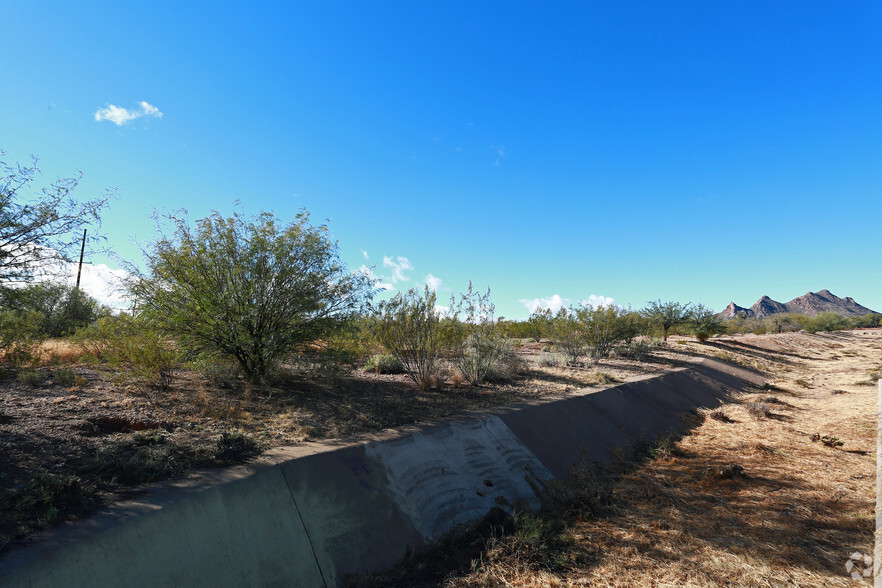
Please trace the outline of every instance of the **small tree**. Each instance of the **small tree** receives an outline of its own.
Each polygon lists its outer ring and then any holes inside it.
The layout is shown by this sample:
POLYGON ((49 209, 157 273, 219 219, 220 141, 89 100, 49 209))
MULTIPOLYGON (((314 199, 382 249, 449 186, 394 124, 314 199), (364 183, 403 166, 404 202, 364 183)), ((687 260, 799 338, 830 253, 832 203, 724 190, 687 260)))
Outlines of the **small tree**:
MULTIPOLYGON (((100 214, 106 205, 111 194, 106 193, 100 197, 82 202, 73 197, 82 174, 68 178, 59 179, 49 186, 35 191, 34 184, 40 172, 37 166, 37 159, 33 158, 31 166, 8 164, 0 159, 0 284, 11 282, 26 282, 31 280, 35 269, 40 268, 45 270, 47 261, 65 259, 70 260, 74 254, 79 253, 83 226, 100 225, 100 214)), ((92 243, 99 238, 93 234, 88 238, 92 243)))
POLYGON ((637 336, 645 334, 649 331, 649 324, 647 319, 640 313, 629 309, 620 313, 620 319, 623 323, 623 331, 622 333, 624 342, 630 345, 637 336))
POLYGON ((822 332, 829 332, 848 329, 850 326, 848 319, 834 312, 825 312, 811 318, 805 328, 811 333, 822 332))
POLYGON ((0 294, 3 306, 9 309, 34 311, 39 318, 38 327, 42 334, 49 337, 59 337, 69 335, 77 330, 90 324, 109 311, 101 306, 96 300, 81 290, 65 284, 44 282, 37 284, 31 284, 22 288, 10 288, 0 294))
POLYGON ((548 308, 538 308, 532 312, 527 321, 529 335, 538 343, 542 338, 548 336, 551 330, 551 324, 553 317, 552 311, 548 308))
POLYGON ((687 323, 692 334, 702 342, 706 341, 710 336, 721 333, 725 330, 722 319, 719 316, 713 309, 706 307, 701 304, 697 304, 691 310, 687 323))
POLYGON ((626 339, 627 335, 628 324, 624 318, 625 314, 614 305, 602 305, 597 307, 588 306, 577 309, 575 313, 583 328, 583 336, 585 344, 590 353, 594 365, 601 359, 608 356, 616 344, 626 339))
POLYGON ((551 321, 551 335, 566 358, 569 365, 577 365, 580 357, 586 353, 584 328, 575 310, 562 307, 554 316, 551 321))
POLYGON ((405 293, 399 292, 390 300, 380 304, 378 314, 377 337, 387 350, 398 359, 411 379, 422 388, 429 388, 437 372, 439 329, 439 319, 436 309, 436 294, 427 287, 421 296, 417 289, 410 289, 405 293))
POLYGON ((174 229, 171 236, 164 234, 145 252, 148 274, 143 274, 133 267, 129 268, 135 277, 129 286, 140 310, 151 318, 153 323, 176 339, 184 350, 194 353, 217 353, 236 359, 249 382, 260 382, 274 365, 298 346, 318 339, 334 326, 336 320, 361 306, 371 294, 371 283, 366 275, 350 273, 340 259, 337 243, 330 240, 327 227, 310 225, 308 211, 302 210, 291 223, 280 225, 269 211, 247 220, 239 212, 226 219, 216 212, 190 226, 185 214, 165 217, 174 229))
POLYGON ((683 323, 689 318, 689 314, 691 303, 683 304, 673 301, 665 302, 657 301, 650 301, 647 306, 641 312, 651 323, 661 328, 664 342, 666 340, 671 328, 683 323))

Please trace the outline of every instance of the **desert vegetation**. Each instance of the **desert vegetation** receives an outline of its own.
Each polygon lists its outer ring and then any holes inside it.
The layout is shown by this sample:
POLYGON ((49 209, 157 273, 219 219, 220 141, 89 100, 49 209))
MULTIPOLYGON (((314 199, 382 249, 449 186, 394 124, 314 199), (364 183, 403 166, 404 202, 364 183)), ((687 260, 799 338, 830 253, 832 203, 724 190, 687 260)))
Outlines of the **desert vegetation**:
MULTIPOLYGON (((429 289, 402 291, 379 303, 370 277, 345 267, 325 225, 312 225, 307 210, 286 222, 265 211, 254 217, 213 215, 191 222, 184 213, 157 218, 161 236, 144 248, 144 266, 130 265, 131 310, 114 313, 75 287, 44 280, 37 271, 50 256, 70 256, 73 241, 63 238, 89 219, 98 220, 105 198, 79 205, 72 197, 77 180, 65 180, 25 199, 37 168, 5 165, 0 197, 0 434, 8 455, 0 475, 0 550, 41 528, 88 514, 94 507, 156 480, 184 476, 194 468, 238 463, 274 446, 330 437, 345 437, 482 408, 613 383, 682 366, 697 357, 713 357, 788 378, 785 388, 713 414, 704 428, 751 422, 750 431, 787 417, 800 392, 816 384, 795 375, 783 352, 768 352, 733 334, 798 336, 880 326, 881 315, 846 318, 828 312, 812 317, 791 314, 723 321, 706 305, 656 300, 637 310, 608 306, 574 306, 555 312, 540 308, 524 321, 497 318, 490 290, 478 290, 471 283, 440 312, 436 294, 429 289)), ((586 462, 566 486, 555 486, 542 513, 520 512, 500 524, 505 532, 474 544, 484 563, 447 580, 450 585, 494 585, 496 574, 566 575, 581 563, 595 561, 622 536, 619 528, 586 547, 581 522, 615 515, 621 523, 646 495, 684 502, 684 495, 665 486, 664 477, 695 471, 706 462, 689 461, 681 439, 669 439, 638 446, 612 469, 599 470, 586 462)), ((741 471, 708 460, 699 480, 687 479, 698 494, 717 484, 727 500, 738 493, 729 483, 756 469, 748 461, 741 471)), ((867 368, 837 390, 864 389, 882 374, 882 362, 858 345, 841 348, 841 355, 867 368)), ((835 449, 857 435, 841 427, 836 435, 818 427, 818 448, 835 449)), ((756 455, 771 459, 795 450, 782 438, 769 441, 756 455)), ((800 340, 807 344, 836 342, 823 338, 800 340)), ((716 448, 696 445, 703 455, 716 448)), ((731 451, 719 459, 738 461, 731 451)))

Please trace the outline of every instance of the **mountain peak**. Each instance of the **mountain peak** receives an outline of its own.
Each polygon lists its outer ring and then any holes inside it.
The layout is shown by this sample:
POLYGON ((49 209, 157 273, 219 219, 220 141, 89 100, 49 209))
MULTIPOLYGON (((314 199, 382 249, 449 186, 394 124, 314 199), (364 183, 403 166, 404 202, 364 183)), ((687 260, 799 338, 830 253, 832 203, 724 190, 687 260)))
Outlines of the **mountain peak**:
POLYGON ((764 294, 757 302, 749 308, 738 306, 733 300, 719 316, 724 319, 734 318, 738 316, 761 318, 780 313, 793 313, 814 316, 826 312, 831 312, 848 317, 861 316, 876 312, 859 304, 852 297, 839 298, 828 290, 824 289, 817 292, 809 292, 784 304, 776 301, 764 294))

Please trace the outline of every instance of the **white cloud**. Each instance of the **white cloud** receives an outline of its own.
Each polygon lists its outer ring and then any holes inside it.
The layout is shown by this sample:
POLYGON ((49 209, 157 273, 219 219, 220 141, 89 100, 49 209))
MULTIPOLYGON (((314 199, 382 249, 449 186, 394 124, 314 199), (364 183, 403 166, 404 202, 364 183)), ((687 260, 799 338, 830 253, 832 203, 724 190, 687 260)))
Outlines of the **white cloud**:
POLYGON ((99 122, 103 120, 107 120, 119 126, 126 124, 132 120, 147 116, 156 118, 160 118, 164 115, 158 108, 144 101, 139 102, 140 109, 129 110, 125 108, 114 105, 108 105, 106 108, 97 110, 94 114, 95 120, 99 122))
POLYGON ((391 270, 392 272, 390 279, 393 284, 409 280, 409 278, 403 273, 406 271, 413 270, 413 267, 409 260, 405 257, 399 256, 393 259, 384 255, 383 262, 383 266, 391 270))
POLYGON ((611 307, 616 306, 615 300, 610 297, 600 296, 592 294, 586 299, 579 300, 579 304, 583 306, 589 306, 593 308, 606 307, 611 307))
MULTIPOLYGON (((128 309, 130 305, 123 288, 123 283, 129 274, 123 269, 112 269, 104 264, 84 264, 81 277, 80 289, 100 302, 116 310, 128 309)), ((77 264, 69 263, 70 274, 67 279, 68 283, 72 285, 76 284, 76 274, 77 264)))
POLYGON ((436 316, 442 319, 448 317, 450 311, 448 306, 437 305, 436 304, 434 308, 436 316))
POLYGON ((430 273, 425 276, 425 282, 429 289, 433 291, 437 291, 440 287, 442 283, 442 279, 437 277, 430 273))
MULTIPOLYGON (((125 295, 124 282, 128 275, 127 271, 120 269, 112 269, 104 264, 96 264, 84 263, 82 270, 80 285, 81 290, 101 303, 115 310, 124 310, 130 308, 130 303, 125 295)), ((74 286, 76 282, 78 263, 65 261, 59 258, 53 250, 40 246, 33 246, 41 250, 39 253, 35 252, 32 273, 32 283, 41 283, 45 282, 62 283, 74 286)), ((26 286, 26 281, 13 285, 17 287, 26 286)))
POLYGON ((361 250, 361 252, 363 256, 365 259, 369 259, 369 256, 367 251, 365 250, 361 250))
POLYGON ((529 299, 519 299, 519 302, 525 306, 531 314, 539 309, 550 309, 553 313, 557 313, 561 308, 570 306, 571 302, 569 298, 563 298, 556 294, 550 297, 529 299))

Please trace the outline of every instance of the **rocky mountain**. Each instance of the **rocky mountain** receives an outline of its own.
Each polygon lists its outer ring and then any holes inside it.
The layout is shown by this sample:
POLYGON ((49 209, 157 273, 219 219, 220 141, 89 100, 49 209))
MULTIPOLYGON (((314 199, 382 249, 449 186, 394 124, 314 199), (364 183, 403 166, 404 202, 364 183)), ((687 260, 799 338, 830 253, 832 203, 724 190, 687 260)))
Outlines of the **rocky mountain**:
POLYGON ((826 312, 833 312, 847 317, 860 316, 876 312, 859 304, 851 297, 840 298, 825 289, 818 292, 811 292, 785 303, 778 302, 767 296, 763 296, 749 308, 740 307, 732 301, 720 315, 722 319, 736 318, 742 312, 744 317, 763 318, 780 313, 795 313, 813 316, 826 312))
POLYGON ((750 316, 758 318, 764 318, 772 314, 783 313, 789 312, 787 306, 770 298, 769 296, 764 295, 753 305, 748 309, 751 311, 750 316))

